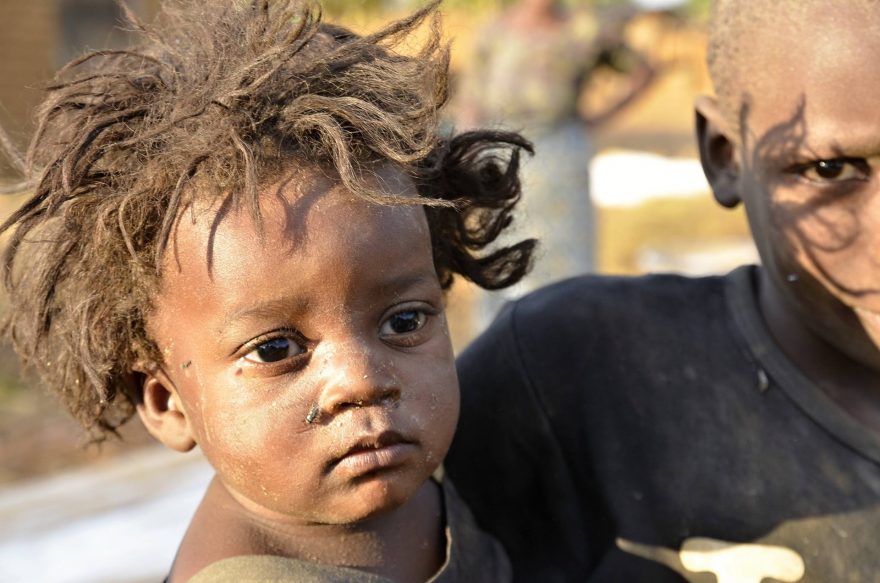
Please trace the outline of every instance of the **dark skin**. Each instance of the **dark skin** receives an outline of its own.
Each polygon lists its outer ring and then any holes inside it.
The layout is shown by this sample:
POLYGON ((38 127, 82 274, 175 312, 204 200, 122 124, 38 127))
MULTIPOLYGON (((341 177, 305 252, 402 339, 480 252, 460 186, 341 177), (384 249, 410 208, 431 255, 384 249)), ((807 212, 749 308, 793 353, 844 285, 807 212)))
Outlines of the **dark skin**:
POLYGON ((750 59, 748 69, 757 73, 742 81, 741 96, 720 96, 727 103, 704 97, 697 101, 697 128, 702 162, 717 200, 726 207, 744 203, 754 238, 762 260, 758 284, 760 307, 771 332, 789 358, 839 406, 875 433, 880 434, 880 192, 880 111, 875 104, 880 85, 880 73, 874 64, 880 49, 877 26, 854 9, 839 9, 835 19, 807 19, 802 26, 756 30, 740 58, 750 59), (740 111, 739 120, 732 120, 726 111, 740 111), (761 47, 751 54, 747 47, 761 47))
POLYGON ((438 485, 428 482, 401 511, 352 525, 314 525, 300 526, 273 523, 248 511, 231 496, 218 477, 210 485, 189 526, 176 557, 169 582, 186 581, 207 565, 231 557, 250 555, 270 555, 296 558, 354 568, 375 573, 395 581, 423 582, 436 572, 445 559, 445 538, 442 528, 443 514, 438 485), (421 546, 427 541, 428 552, 421 546))
MULTIPOLYGON (((262 202, 265 229, 263 239, 246 209, 196 208, 193 223, 188 212, 173 237, 149 330, 162 352, 165 362, 144 365, 144 398, 138 412, 152 434, 169 447, 184 451, 198 444, 217 472, 188 530, 173 566, 171 582, 185 581, 210 563, 239 555, 275 555, 369 571, 400 582, 425 582, 445 561, 444 525, 439 486, 428 478, 442 461, 451 441, 458 415, 458 386, 444 313, 444 297, 435 271, 427 222, 421 206, 382 206, 362 201, 317 170, 302 172, 266 189, 262 202)), ((414 185, 400 172, 385 166, 379 173, 380 184, 398 195, 415 196, 414 185)))

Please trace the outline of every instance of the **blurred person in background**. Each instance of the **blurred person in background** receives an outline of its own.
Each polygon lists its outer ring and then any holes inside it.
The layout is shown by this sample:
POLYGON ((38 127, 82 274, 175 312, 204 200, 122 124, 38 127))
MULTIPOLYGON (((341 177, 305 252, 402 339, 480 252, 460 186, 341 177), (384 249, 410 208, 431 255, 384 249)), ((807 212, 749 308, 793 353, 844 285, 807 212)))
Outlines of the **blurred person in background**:
POLYGON ((547 283, 595 270, 595 221, 589 190, 589 161, 593 151, 588 133, 622 109, 644 91, 654 77, 654 70, 645 58, 626 44, 622 34, 629 17, 620 10, 601 19, 585 5, 569 9, 562 0, 520 0, 480 31, 475 52, 462 76, 457 123, 463 128, 491 125, 515 128, 534 141, 536 156, 524 164, 524 194, 521 208, 523 233, 541 240, 534 271, 522 283, 499 298, 499 294, 480 298, 477 317, 481 328, 489 322, 504 300, 527 292, 547 283), (610 68, 626 76, 628 83, 601 111, 585 113, 581 99, 591 77, 600 68, 610 68))

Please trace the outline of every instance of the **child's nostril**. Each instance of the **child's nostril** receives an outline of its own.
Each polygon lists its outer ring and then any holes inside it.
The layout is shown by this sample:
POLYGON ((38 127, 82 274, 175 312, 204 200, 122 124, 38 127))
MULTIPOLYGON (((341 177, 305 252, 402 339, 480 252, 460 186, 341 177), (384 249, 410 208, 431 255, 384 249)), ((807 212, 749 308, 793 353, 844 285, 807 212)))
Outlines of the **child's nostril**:
POLYGON ((383 405, 390 406, 396 406, 399 402, 401 398, 401 392, 396 389, 390 389, 381 396, 379 400, 383 405))

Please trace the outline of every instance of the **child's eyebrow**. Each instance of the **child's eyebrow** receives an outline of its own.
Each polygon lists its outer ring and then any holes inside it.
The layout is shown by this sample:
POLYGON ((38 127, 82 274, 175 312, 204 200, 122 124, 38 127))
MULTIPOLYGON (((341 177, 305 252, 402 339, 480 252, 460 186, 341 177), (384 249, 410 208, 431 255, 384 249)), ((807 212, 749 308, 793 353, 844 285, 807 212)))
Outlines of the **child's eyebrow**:
POLYGON ((839 127, 830 127, 826 129, 818 126, 807 130, 799 150, 804 151, 816 152, 824 156, 842 156, 867 158, 880 156, 880 137, 874 133, 863 131, 858 127, 847 128, 845 132, 841 132, 839 127))
MULTIPOLYGON (((224 318, 218 331, 221 341, 231 334, 233 327, 240 322, 250 320, 262 320, 282 317, 287 318, 294 318, 306 314, 312 307, 313 302, 307 297, 295 296, 287 296, 256 303, 232 312, 224 318)), ((436 282, 436 275, 433 271, 429 273, 408 273, 390 277, 380 282, 376 287, 376 291, 384 295, 400 295, 411 289, 436 282)))
POLYGON ((821 160, 840 159, 859 159, 870 160, 880 158, 880 140, 867 137, 863 140, 846 137, 842 140, 835 136, 824 137, 814 134, 793 142, 776 145, 771 142, 766 143, 767 150, 760 156, 767 162, 786 166, 790 164, 821 160))
POLYGON ((382 282, 378 289, 383 292, 402 292, 418 286, 431 283, 436 280, 436 274, 433 270, 431 274, 404 274, 398 277, 391 278, 387 281, 382 282))
POLYGON ((309 310, 311 303, 308 298, 287 296, 258 303, 233 312, 224 318, 219 331, 221 337, 228 333, 235 324, 247 320, 256 320, 274 318, 281 316, 290 317, 305 314, 309 310))

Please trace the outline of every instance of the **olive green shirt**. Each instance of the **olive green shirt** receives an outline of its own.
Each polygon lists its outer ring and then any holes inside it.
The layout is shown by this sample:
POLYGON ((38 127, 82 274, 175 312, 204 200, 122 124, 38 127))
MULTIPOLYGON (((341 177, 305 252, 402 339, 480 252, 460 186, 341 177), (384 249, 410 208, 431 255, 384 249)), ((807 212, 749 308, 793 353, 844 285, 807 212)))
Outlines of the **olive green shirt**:
MULTIPOLYGON (((510 564, 504 551, 496 540, 478 528, 470 511, 458 495, 448 479, 440 481, 446 521, 446 560, 438 572, 429 579, 429 583, 485 583, 508 582, 512 580, 510 564)), ((232 557, 212 564, 201 570, 191 579, 189 583, 237 583, 260 582, 335 583, 391 583, 390 579, 360 570, 276 556, 263 555, 232 557)))

